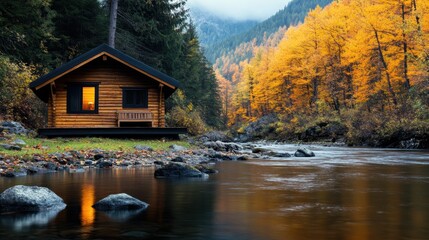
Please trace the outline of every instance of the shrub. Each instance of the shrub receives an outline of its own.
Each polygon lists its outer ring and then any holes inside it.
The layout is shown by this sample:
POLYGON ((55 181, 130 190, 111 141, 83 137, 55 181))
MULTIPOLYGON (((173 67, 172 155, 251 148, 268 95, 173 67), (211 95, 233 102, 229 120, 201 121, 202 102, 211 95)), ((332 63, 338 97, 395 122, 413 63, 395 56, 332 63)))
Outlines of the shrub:
POLYGON ((175 106, 170 112, 166 114, 166 122, 168 126, 173 127, 183 127, 187 128, 189 133, 192 135, 199 135, 204 133, 209 130, 204 122, 199 111, 194 109, 190 110, 179 106, 175 106))
POLYGON ((22 63, 13 63, 6 57, 0 55, 0 113, 4 115, 7 120, 14 120, 19 121, 32 128, 42 127, 45 123, 45 119, 46 105, 36 97, 34 93, 28 87, 29 83, 36 78, 34 66, 29 66, 22 63))

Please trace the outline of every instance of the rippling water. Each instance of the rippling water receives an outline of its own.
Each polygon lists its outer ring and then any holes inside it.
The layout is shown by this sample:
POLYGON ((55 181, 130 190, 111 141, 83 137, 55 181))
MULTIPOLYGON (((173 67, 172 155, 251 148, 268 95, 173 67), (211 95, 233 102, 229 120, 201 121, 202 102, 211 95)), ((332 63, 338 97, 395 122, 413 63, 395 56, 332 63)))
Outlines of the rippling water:
MULTIPOLYGON (((94 170, 84 173, 59 173, 12 179, 0 178, 0 190, 19 184, 45 186, 57 193, 68 205, 66 209, 58 213, 48 213, 0 216, 0 239, 200 239, 379 239, 429 239, 429 152, 331 147, 311 147, 317 157, 313 158, 257 159, 244 162, 225 162, 215 165, 220 172, 204 180, 158 180, 153 178, 153 168, 100 170, 94 170), (106 213, 94 211, 91 207, 96 201, 110 194, 124 192, 149 203, 150 207, 144 212, 126 212, 106 213)), ((292 153, 297 147, 290 145, 267 146, 272 150, 292 153)))

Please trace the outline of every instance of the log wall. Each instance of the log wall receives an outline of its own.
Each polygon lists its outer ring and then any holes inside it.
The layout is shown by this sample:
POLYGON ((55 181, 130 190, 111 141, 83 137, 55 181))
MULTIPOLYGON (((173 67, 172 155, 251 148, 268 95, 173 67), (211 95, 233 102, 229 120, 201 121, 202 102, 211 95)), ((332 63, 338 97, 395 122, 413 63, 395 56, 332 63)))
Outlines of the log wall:
MULTIPOLYGON (((165 110, 164 105, 165 100, 163 95, 160 99, 160 89, 159 82, 148 77, 126 66, 111 59, 104 61, 100 58, 56 80, 55 84, 54 99, 50 98, 49 102, 48 127, 63 128, 68 128, 117 127, 117 111, 124 109, 122 106, 122 87, 143 87, 148 89, 148 108, 144 110, 149 110, 153 115, 153 127, 164 127, 165 110), (83 83, 86 82, 99 83, 98 114, 67 114, 67 83, 83 83)), ((137 108, 132 108, 132 110, 140 110, 137 108)))

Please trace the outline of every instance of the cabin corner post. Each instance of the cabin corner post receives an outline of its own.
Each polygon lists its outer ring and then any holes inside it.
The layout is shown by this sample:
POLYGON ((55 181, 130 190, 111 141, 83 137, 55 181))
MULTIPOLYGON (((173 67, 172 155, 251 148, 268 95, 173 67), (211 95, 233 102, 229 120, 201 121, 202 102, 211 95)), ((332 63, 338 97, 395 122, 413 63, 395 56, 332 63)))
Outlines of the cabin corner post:
POLYGON ((50 113, 52 114, 48 114, 48 127, 55 127, 56 125, 56 98, 55 89, 56 87, 54 82, 53 82, 49 84, 50 90, 50 99, 48 105, 48 111, 52 112, 50 113))
POLYGON ((164 106, 164 102, 165 102, 163 94, 163 89, 164 85, 163 84, 159 84, 159 96, 158 113, 158 127, 163 128, 165 127, 165 116, 164 111, 165 113, 164 106))

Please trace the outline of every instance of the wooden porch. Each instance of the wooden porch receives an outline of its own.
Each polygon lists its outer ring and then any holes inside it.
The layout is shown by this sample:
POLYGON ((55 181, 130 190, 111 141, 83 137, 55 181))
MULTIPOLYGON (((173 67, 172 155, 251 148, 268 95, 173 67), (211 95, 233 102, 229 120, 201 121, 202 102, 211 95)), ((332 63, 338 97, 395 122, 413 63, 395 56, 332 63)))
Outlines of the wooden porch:
POLYGON ((156 139, 166 138, 169 139, 179 139, 179 134, 187 134, 187 128, 154 128, 132 127, 122 127, 120 128, 46 128, 37 130, 40 137, 101 137, 124 138, 156 139))

